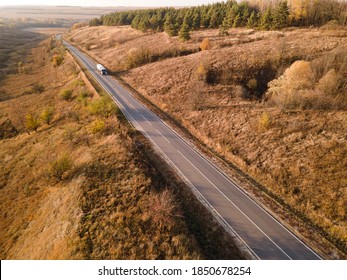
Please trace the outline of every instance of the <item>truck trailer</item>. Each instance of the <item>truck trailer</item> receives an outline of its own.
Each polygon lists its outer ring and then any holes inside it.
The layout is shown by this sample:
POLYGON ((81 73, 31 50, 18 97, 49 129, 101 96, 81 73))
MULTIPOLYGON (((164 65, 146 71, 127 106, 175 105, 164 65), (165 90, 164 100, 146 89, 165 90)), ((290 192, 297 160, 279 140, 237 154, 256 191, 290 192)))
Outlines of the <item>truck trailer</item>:
POLYGON ((106 68, 102 65, 101 64, 97 64, 97 68, 100 72, 102 75, 107 75, 108 73, 106 68))

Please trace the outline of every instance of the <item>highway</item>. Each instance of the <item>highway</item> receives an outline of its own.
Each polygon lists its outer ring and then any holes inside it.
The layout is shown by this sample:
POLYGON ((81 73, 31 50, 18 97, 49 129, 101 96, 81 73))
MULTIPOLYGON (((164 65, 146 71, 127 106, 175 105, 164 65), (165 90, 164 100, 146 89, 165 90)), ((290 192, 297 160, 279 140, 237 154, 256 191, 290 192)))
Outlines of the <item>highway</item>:
POLYGON ((217 167, 195 149, 156 115, 136 99, 111 76, 102 76, 96 68, 97 63, 85 54, 64 41, 65 45, 70 51, 86 68, 109 94, 135 128, 143 133, 151 142, 156 149, 187 184, 204 204, 239 240, 255 259, 268 260, 310 260, 321 259, 319 255, 312 250, 290 231, 252 199, 217 167))

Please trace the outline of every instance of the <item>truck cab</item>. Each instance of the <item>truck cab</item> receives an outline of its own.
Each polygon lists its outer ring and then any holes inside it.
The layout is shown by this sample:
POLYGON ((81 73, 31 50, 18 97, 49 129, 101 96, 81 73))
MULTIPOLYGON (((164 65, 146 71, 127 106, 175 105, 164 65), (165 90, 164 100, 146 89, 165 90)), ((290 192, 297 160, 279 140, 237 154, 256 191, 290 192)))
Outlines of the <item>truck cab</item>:
POLYGON ((107 70, 103 65, 99 64, 97 64, 97 68, 100 72, 102 75, 108 75, 108 71, 107 70))

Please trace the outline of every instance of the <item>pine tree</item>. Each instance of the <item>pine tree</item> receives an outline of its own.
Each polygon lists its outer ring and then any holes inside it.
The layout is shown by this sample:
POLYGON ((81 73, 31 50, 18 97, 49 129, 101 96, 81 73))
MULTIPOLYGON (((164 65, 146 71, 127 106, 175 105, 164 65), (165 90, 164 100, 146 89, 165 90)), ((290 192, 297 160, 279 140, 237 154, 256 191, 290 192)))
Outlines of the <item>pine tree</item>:
POLYGON ((211 16, 210 21, 209 28, 214 28, 218 27, 218 16, 216 12, 214 12, 211 16))
POLYGON ((257 27, 258 23, 258 17, 256 13, 254 12, 256 11, 252 11, 251 15, 248 19, 247 24, 247 28, 252 28, 257 27))
POLYGON ((179 32, 179 38, 183 41, 187 41, 191 38, 190 35, 190 30, 189 26, 185 20, 184 23, 183 23, 179 32))
POLYGON ((272 26, 273 18, 271 8, 269 7, 262 16, 261 19, 260 27, 264 30, 270 30, 272 26))
POLYGON ((240 27, 242 22, 241 16, 239 15, 237 15, 235 19, 232 27, 235 28, 240 27))
POLYGON ((279 4, 277 8, 274 13, 273 18, 273 28, 276 29, 281 29, 287 27, 288 23, 288 19, 290 12, 289 13, 289 8, 287 2, 288 1, 284 1, 280 3, 279 4))
POLYGON ((219 34, 220 36, 224 36, 228 35, 228 30, 231 26, 230 27, 228 17, 225 17, 223 21, 221 27, 220 25, 219 34))
POLYGON ((200 13, 201 12, 197 11, 194 13, 192 27, 193 30, 197 30, 200 29, 201 22, 201 18, 200 13))
POLYGON ((166 33, 170 36, 177 36, 178 34, 178 29, 175 21, 172 15, 171 14, 167 14, 166 19, 164 25, 164 29, 166 33))
POLYGON ((230 28, 233 26, 236 16, 237 18, 238 12, 238 4, 236 3, 234 3, 232 7, 228 13, 227 12, 226 25, 227 26, 230 28))

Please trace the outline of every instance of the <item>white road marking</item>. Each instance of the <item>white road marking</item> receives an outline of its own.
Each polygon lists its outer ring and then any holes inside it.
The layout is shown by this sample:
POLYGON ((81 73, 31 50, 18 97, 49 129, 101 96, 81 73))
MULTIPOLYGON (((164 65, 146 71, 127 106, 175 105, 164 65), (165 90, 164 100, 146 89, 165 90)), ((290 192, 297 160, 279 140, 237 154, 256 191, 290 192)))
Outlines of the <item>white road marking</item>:
MULTIPOLYGON (((128 93, 140 106, 146 110, 153 116, 156 121, 163 123, 165 127, 178 136, 188 148, 193 149, 193 151, 209 165, 221 175, 229 182, 241 192, 258 207, 275 221, 313 253, 319 258, 320 258, 315 252, 304 243, 296 236, 277 220, 264 209, 250 197, 241 189, 229 178, 220 170, 206 159, 197 151, 184 139, 174 130, 170 127, 162 120, 152 112, 146 107, 135 99, 131 93, 128 93)), ((120 101, 124 102, 128 105, 127 99, 124 100, 118 96, 116 97, 107 90, 103 84, 107 82, 101 77, 96 76, 91 69, 91 67, 87 64, 86 66, 88 70, 101 85, 103 88, 111 97, 119 107, 126 111, 126 115, 130 118, 132 123, 133 123, 140 128, 142 132, 144 132, 151 141, 161 152, 165 159, 167 157, 165 154, 160 148, 154 141, 143 129, 123 106, 122 106, 120 101)), ((225 194, 221 191, 195 166, 179 151, 178 152, 196 169, 228 200, 236 207, 239 209, 225 194)), ((176 165, 174 165, 170 159, 168 159, 174 166, 177 172, 178 172, 192 185, 190 181, 186 178, 176 165)), ((196 191, 200 194, 202 199, 203 199, 212 207, 225 223, 224 218, 220 216, 220 215, 208 202, 194 186, 193 186, 196 191)), ((236 234, 252 252, 256 255, 254 252, 233 229, 229 226, 232 231, 236 233, 236 234)), ((84 61, 86 58, 81 57, 76 50, 75 54, 80 60, 85 65, 84 61)), ((157 131, 170 143, 167 138, 163 136, 161 132, 158 129, 157 131)), ((289 257, 285 252, 274 243, 279 249, 289 257)), ((153 126, 147 119, 143 116, 144 119, 153 126)), ((247 216, 245 217, 248 219, 259 229, 247 216)), ((112 79, 108 79, 114 83, 116 82, 112 79)), ((111 88, 111 84, 106 85, 111 88)), ((263 233, 272 241, 264 232, 263 233)), ((133 107, 137 112, 139 111, 133 107)), ((244 215, 244 213, 240 210, 244 215)))
POLYGON ((243 212, 240 208, 223 193, 216 185, 199 170, 186 156, 181 153, 181 151, 178 151, 180 155, 186 159, 204 178, 215 188, 218 192, 232 204, 239 212, 243 214, 246 219, 248 220, 262 233, 284 254, 291 260, 291 257, 274 241, 261 229, 243 212))
POLYGON ((169 140, 157 129, 155 130, 170 144, 171 144, 169 140))

